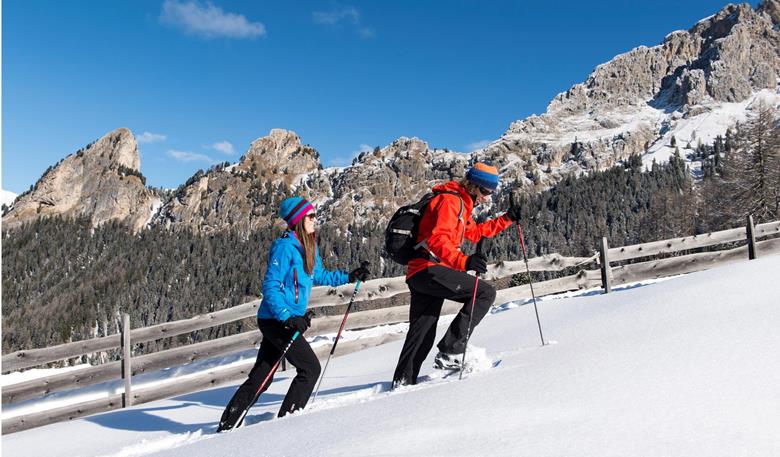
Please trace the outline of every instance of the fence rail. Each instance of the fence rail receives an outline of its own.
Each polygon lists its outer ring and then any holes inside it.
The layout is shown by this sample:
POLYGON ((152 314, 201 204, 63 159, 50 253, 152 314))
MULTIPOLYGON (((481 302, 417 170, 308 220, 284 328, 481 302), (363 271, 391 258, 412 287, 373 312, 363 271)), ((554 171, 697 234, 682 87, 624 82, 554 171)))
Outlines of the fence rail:
MULTIPOLYGON (((39 349, 18 351, 1 357, 3 373, 118 348, 123 349, 122 360, 39 379, 6 386, 2 389, 2 404, 6 405, 44 396, 54 392, 122 379, 125 385, 124 393, 96 400, 37 413, 7 418, 2 421, 3 434, 195 391, 245 377, 252 365, 253 359, 230 369, 215 370, 180 381, 134 390, 131 381, 133 376, 256 347, 262 337, 256 330, 135 357, 131 356, 131 344, 171 337, 255 316, 260 301, 256 300, 232 308, 173 322, 136 329, 129 329, 129 319, 125 318, 121 334, 39 349)), ((602 286, 609 293, 612 285, 697 271, 766 254, 780 253, 780 238, 754 240, 780 234, 780 220, 752 227, 752 218, 747 226, 711 233, 620 247, 608 248, 605 237, 601 250, 590 257, 568 257, 552 254, 529 259, 530 271, 561 271, 568 268, 597 265, 600 269, 582 269, 575 274, 533 284, 536 295, 542 295, 602 286), (621 265, 613 263, 738 242, 748 243, 739 247, 709 252, 702 252, 621 265)), ((408 304, 391 306, 351 313, 347 329, 356 329, 408 321, 408 304)), ((361 303, 409 293, 403 277, 371 279, 361 287, 361 303)), ((319 308, 339 306, 348 303, 354 289, 351 285, 336 287, 315 287, 312 292, 310 307, 319 308)), ((490 266, 484 278, 491 281, 526 272, 523 261, 504 261, 490 266)), ((315 319, 308 335, 313 336, 336 332, 342 316, 326 316, 315 319)), ((531 297, 529 285, 522 285, 497 291, 497 302, 501 303, 531 297)), ((396 338, 401 335, 387 335, 342 344, 338 347, 341 354, 396 338)), ((463 304, 446 301, 442 313, 455 313, 463 304)), ((320 346, 315 352, 324 357, 329 348, 320 346)))

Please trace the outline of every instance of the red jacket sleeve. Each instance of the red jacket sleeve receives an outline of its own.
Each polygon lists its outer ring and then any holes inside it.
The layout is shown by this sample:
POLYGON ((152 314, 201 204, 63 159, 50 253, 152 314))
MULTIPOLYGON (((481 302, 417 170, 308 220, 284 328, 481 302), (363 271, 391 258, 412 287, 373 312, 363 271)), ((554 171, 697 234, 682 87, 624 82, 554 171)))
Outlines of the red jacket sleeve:
POLYGON ((433 218, 433 228, 427 242, 429 251, 437 257, 444 263, 458 269, 465 271, 466 256, 460 252, 460 247, 463 227, 458 219, 458 215, 461 209, 461 203, 459 197, 441 194, 431 203, 430 213, 433 218))
POLYGON ((467 223, 465 233, 465 238, 472 242, 476 243, 483 237, 491 238, 505 229, 513 223, 505 214, 496 218, 487 221, 477 225, 474 220, 470 217, 467 223))

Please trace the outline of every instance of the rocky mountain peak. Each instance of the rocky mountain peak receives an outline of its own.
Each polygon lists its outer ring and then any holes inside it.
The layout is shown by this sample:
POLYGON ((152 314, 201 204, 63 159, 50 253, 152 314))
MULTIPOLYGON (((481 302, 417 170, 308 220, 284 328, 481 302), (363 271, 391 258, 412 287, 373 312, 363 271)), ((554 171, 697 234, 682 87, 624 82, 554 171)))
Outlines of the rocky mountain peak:
POLYGON ((3 227, 12 228, 37 217, 55 215, 67 217, 84 216, 90 217, 96 226, 111 220, 120 220, 126 222, 135 230, 143 228, 153 212, 153 206, 160 203, 154 192, 145 186, 145 179, 140 172, 140 157, 134 136, 127 128, 119 128, 109 133, 49 168, 31 190, 21 195, 3 219, 3 227))
POLYGON ((258 176, 267 176, 274 175, 288 178, 322 169, 319 154, 315 149, 307 145, 302 145, 300 138, 295 132, 282 129, 272 129, 268 135, 252 142, 247 152, 238 165, 238 170, 250 172, 258 176))
POLYGON ((364 165, 379 161, 380 162, 417 158, 431 158, 431 152, 428 143, 416 137, 411 138, 403 136, 395 140, 390 144, 382 148, 376 148, 372 151, 367 151, 362 153, 353 161, 353 165, 364 165))
POLYGON ((90 149, 84 153, 87 157, 100 155, 101 159, 105 159, 113 164, 122 166, 134 171, 140 172, 140 156, 136 140, 134 136, 130 130, 126 128, 120 128, 108 133, 94 143, 90 149))
MULTIPOLYGON (((527 177, 543 185, 552 184, 566 174, 610 167, 634 154, 655 158, 651 153, 662 151, 658 158, 662 160, 670 154, 669 140, 682 121, 702 116, 696 124, 698 130, 707 132, 708 136, 697 140, 712 141, 715 135, 725 133, 726 125, 709 127, 707 115, 722 110, 723 114, 713 114, 708 120, 714 123, 736 109, 725 105, 745 102, 761 91, 776 92, 780 73, 780 33, 777 20, 780 16, 780 0, 767 0, 754 10, 749 4, 728 5, 715 14, 696 23, 688 31, 675 31, 667 35, 661 44, 652 47, 640 46, 596 67, 585 81, 556 96, 543 114, 512 123, 502 137, 487 148, 489 153, 497 158, 515 156, 522 161, 527 177)), ((693 140, 697 133, 686 131, 685 135, 693 140)))

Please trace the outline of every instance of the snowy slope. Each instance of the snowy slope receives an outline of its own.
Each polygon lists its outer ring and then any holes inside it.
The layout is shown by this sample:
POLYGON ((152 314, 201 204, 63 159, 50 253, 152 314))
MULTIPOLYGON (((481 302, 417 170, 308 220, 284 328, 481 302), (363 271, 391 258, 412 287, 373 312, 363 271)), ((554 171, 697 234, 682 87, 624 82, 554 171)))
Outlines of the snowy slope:
POLYGON ((692 149, 696 148, 699 143, 706 145, 712 145, 718 135, 725 136, 727 130, 734 127, 739 122, 744 122, 747 118, 749 112, 756 110, 762 104, 776 107, 780 106, 780 85, 776 91, 764 90, 756 92, 746 100, 737 103, 715 102, 711 100, 700 104, 703 112, 694 116, 684 117, 678 112, 673 112, 660 117, 658 121, 664 134, 650 146, 647 153, 643 155, 643 162, 646 168, 650 168, 654 160, 659 163, 666 163, 676 150, 672 145, 672 137, 676 137, 676 144, 684 159, 687 152, 694 152, 685 148, 689 143, 692 149))
POLYGON ((9 206, 13 203, 17 196, 18 195, 14 193, 9 191, 4 190, 0 190, 0 205, 5 205, 9 206))
MULTIPOLYGON (((224 406, 236 387, 226 386, 120 411, 3 436, 3 456, 125 456, 148 455, 196 457, 286 455, 364 456, 377 455, 690 456, 780 456, 780 331, 780 310, 778 306, 780 255, 725 267, 618 292, 542 301, 539 308, 547 345, 542 348, 532 306, 501 307, 479 325, 472 341, 502 362, 498 367, 474 373, 462 381, 435 380, 390 393, 387 386, 400 348, 400 341, 332 360, 319 399, 304 412, 282 419, 273 419, 290 379, 285 372, 250 412, 248 426, 226 435, 211 434, 224 406)), ((424 365, 423 374, 431 374, 430 359, 424 365)))

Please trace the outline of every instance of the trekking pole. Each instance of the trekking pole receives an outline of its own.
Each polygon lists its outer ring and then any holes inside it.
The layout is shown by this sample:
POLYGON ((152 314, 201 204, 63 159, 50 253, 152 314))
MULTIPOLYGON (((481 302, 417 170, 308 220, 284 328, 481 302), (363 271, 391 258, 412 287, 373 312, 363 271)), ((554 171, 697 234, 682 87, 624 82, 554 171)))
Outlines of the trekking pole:
POLYGON ((533 288, 533 283, 528 262, 522 229, 519 223, 517 223, 517 228, 520 240, 523 257, 525 264, 528 276, 530 289, 534 306, 538 326, 541 340, 543 346, 545 345, 540 322, 536 300, 533 288))
POLYGON ((255 403, 266 385, 273 376, 275 372, 278 368, 282 360, 285 358, 286 354, 294 342, 300 334, 300 332, 296 331, 283 351, 281 356, 270 370, 268 374, 260 385, 255 395, 253 400, 242 413, 235 425, 231 430, 232 431, 239 427, 242 423, 249 410, 255 403))
MULTIPOLYGON (((477 271, 475 275, 476 278, 470 307, 469 320, 466 337, 466 341, 459 374, 459 380, 461 380, 465 366, 466 355, 471 329, 477 289, 479 284, 479 274, 477 271)), ((476 252, 485 254, 484 251, 485 247, 484 243, 488 239, 483 237, 480 240, 477 245, 476 252)))
POLYGON ((331 350, 328 356, 325 366, 323 370, 312 399, 312 404, 316 399, 321 383, 323 379, 329 363, 335 351, 336 347, 346 323, 349 313, 357 295, 361 284, 361 280, 357 280, 353 293, 352 297, 349 303, 343 318, 338 332, 331 350))

